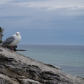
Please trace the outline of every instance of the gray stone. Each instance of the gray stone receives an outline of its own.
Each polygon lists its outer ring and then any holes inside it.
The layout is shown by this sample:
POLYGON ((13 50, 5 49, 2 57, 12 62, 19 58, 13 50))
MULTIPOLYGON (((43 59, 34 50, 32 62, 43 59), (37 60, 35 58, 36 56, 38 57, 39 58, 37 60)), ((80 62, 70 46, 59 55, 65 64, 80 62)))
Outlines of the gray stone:
POLYGON ((77 76, 72 75, 65 73, 61 70, 61 68, 48 64, 43 63, 35 60, 31 58, 27 57, 16 52, 12 52, 12 51, 6 48, 0 47, 0 84, 84 84, 84 78, 77 76))
POLYGON ((19 84, 19 83, 16 79, 6 76, 8 75, 0 74, 0 84, 19 84))
POLYGON ((18 80, 22 83, 20 84, 42 84, 37 81, 35 81, 31 79, 20 79, 18 80))

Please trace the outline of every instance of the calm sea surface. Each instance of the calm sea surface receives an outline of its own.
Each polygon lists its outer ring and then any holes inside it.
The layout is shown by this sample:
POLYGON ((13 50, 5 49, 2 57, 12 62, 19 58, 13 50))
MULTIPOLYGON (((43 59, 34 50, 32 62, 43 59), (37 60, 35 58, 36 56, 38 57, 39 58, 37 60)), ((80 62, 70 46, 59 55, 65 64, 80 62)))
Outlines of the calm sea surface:
POLYGON ((84 45, 18 45, 18 49, 24 49, 28 51, 18 51, 18 53, 19 53, 32 58, 39 61, 50 64, 52 64, 52 65, 61 67, 61 68, 64 72, 69 73, 75 75, 81 76, 84 77, 84 45))

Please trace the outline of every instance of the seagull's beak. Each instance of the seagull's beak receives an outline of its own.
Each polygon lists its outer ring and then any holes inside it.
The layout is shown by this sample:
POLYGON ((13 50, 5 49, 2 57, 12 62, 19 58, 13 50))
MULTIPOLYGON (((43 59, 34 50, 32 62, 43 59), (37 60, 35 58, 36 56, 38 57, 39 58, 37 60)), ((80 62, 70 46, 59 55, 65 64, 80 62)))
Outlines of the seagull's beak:
POLYGON ((19 34, 17 34, 15 35, 19 36, 19 34))

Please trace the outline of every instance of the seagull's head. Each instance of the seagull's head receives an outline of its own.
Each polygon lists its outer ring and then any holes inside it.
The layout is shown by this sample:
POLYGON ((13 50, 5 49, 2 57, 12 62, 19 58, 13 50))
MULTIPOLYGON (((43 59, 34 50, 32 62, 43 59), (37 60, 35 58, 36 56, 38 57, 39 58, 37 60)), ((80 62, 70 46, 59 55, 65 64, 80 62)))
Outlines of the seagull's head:
POLYGON ((20 32, 16 32, 16 36, 20 36, 20 32))

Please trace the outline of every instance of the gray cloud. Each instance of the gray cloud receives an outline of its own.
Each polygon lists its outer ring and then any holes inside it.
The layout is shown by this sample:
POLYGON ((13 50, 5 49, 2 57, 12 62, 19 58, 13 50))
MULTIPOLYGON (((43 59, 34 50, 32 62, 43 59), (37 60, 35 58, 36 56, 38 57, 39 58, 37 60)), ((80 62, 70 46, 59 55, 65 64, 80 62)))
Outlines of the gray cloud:
POLYGON ((60 25, 59 23, 63 21, 71 20, 72 18, 73 21, 71 22, 75 21, 73 19, 74 18, 78 18, 76 17, 83 16, 84 14, 84 9, 83 7, 84 5, 81 4, 83 4, 82 0, 78 1, 80 0, 68 0, 70 1, 65 0, 63 3, 63 0, 58 1, 58 0, 32 0, 33 1, 29 0, 24 0, 24 3, 23 0, 15 0, 17 1, 13 0, 11 1, 9 0, 2 2, 4 3, 8 3, 6 4, 0 5, 1 10, 0 11, 1 12, 0 15, 0 22, 2 25, 2 27, 5 23, 6 28, 8 25, 8 29, 9 28, 17 26, 19 28, 23 28, 24 25, 24 28, 53 28, 51 27, 56 28, 60 28, 58 29, 62 28, 58 25, 60 25))
POLYGON ((31 12, 31 15, 35 15, 33 14, 33 10, 35 13, 35 10, 38 14, 40 12, 45 13, 43 12, 47 13, 46 12, 50 14, 51 11, 52 13, 55 17, 55 13, 56 15, 59 14, 57 15, 68 16, 73 16, 80 15, 84 15, 84 5, 83 0, 73 0, 75 1, 71 0, 66 1, 68 0, 58 0, 60 1, 56 0, 31 0, 33 1, 29 0, 23 0, 25 1, 21 0, 3 0, 5 1, 1 0, 1 4, 0 2, 1 6, 0 7, 1 8, 5 11, 4 12, 3 14, 0 14, 0 16, 9 15, 23 15, 23 16, 27 14, 29 15, 31 12), (10 12, 7 12, 8 11, 10 12))
POLYGON ((34 1, 29 1, 17 3, 16 5, 26 7, 35 7, 39 8, 46 7, 49 9, 63 8, 70 8, 74 9, 79 8, 84 8, 84 2, 83 4, 84 1, 82 0, 78 1, 80 0, 73 0, 75 1, 71 0, 66 1, 68 0, 58 0, 60 1, 56 0, 43 0, 45 1, 41 0, 37 1, 39 0, 32 0, 34 1))
POLYGON ((23 39, 22 42, 23 43, 41 43, 45 43, 47 44, 48 42, 52 44, 54 43, 55 44, 66 44, 66 40, 67 42, 67 44, 72 43, 84 44, 84 10, 84 5, 83 0, 49 0, 0 0, 0 26, 4 28, 5 28, 5 38, 11 35, 17 31, 20 31, 23 39), (27 34, 28 38, 29 39, 24 38, 27 34), (11 30, 11 32, 8 31, 11 30))
POLYGON ((0 0, 0 4, 6 4, 12 1, 15 1, 13 0, 0 0))

